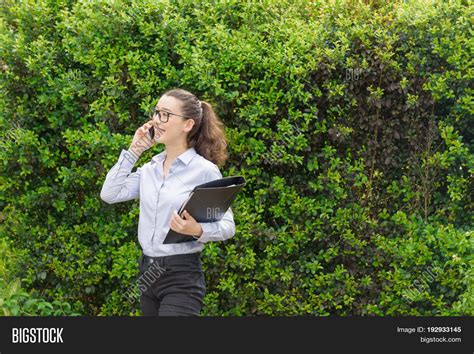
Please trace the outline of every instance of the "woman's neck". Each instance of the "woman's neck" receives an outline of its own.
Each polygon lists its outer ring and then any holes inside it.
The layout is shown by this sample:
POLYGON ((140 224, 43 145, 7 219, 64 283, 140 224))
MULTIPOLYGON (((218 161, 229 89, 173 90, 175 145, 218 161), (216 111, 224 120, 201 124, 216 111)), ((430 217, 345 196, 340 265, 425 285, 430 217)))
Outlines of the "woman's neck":
POLYGON ((188 149, 187 145, 183 144, 179 144, 181 145, 167 145, 165 151, 166 149, 166 159, 165 161, 168 166, 172 166, 171 165, 176 158, 183 153, 188 149))

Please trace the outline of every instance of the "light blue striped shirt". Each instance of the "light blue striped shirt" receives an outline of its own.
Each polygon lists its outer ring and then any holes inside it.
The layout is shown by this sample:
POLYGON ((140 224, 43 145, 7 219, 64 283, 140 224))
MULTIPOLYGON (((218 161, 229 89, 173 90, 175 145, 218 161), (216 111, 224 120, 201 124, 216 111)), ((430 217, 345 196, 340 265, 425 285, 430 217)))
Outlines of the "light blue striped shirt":
POLYGON ((170 228, 169 224, 173 211, 178 210, 195 186, 222 177, 221 173, 216 165, 196 152, 195 148, 191 147, 176 158, 169 169, 168 175, 164 179, 163 165, 166 155, 166 150, 156 156, 132 173, 130 172, 137 160, 136 156, 126 150, 122 150, 118 161, 108 172, 100 194, 101 199, 107 203, 111 204, 139 198, 140 206, 138 233, 138 238, 144 254, 154 257, 199 252, 203 249, 205 243, 211 241, 221 241, 231 238, 235 233, 235 227, 232 210, 230 207, 219 222, 200 223, 203 230, 202 236, 190 242, 171 244, 162 244, 170 228))

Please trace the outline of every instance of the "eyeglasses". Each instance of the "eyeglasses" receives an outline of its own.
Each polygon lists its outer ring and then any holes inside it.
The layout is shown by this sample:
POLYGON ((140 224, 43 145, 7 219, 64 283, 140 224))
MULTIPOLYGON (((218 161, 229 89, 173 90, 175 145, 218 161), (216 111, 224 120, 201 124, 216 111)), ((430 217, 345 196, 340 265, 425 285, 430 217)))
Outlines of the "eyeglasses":
POLYGON ((152 107, 150 114, 149 113, 149 118, 152 119, 157 115, 158 115, 159 119, 162 123, 167 123, 170 115, 173 115, 188 119, 192 119, 187 117, 176 114, 163 110, 157 109, 154 107, 153 109, 152 107))

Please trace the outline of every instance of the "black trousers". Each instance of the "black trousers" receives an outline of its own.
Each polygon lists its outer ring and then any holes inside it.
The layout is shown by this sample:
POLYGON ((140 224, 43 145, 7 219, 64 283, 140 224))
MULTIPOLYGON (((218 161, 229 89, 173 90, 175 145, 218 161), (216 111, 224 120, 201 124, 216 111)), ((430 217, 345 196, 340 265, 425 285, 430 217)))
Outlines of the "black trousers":
POLYGON ((149 257, 143 254, 140 258, 139 263, 139 272, 138 285, 140 292, 140 304, 142 315, 147 316, 198 316, 202 306, 202 301, 206 291, 205 281, 200 258, 200 253, 193 253, 159 257, 149 257))

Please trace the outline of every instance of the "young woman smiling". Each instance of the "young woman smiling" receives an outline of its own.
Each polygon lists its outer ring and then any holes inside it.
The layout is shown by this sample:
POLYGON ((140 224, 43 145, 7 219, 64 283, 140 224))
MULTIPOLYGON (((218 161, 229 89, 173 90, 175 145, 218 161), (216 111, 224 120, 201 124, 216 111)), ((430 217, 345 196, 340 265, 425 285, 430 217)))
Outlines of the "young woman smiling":
POLYGON ((163 94, 154 108, 149 121, 137 129, 128 150, 122 150, 118 162, 109 170, 101 191, 101 199, 110 204, 140 198, 140 208, 138 238, 143 252, 139 262, 139 271, 140 307, 143 315, 161 316, 198 315, 202 306, 202 301, 205 294, 205 282, 201 264, 200 255, 205 243, 212 241, 221 241, 231 238, 235 233, 235 225, 230 207, 219 222, 199 223, 190 214, 185 211, 182 219, 176 212, 195 186, 222 177, 219 167, 223 165, 227 157, 227 144, 222 123, 209 103, 199 100, 194 94, 182 89, 173 89, 163 94), (131 174, 132 168, 142 153, 157 143, 165 144, 165 150, 131 174), (171 244, 162 243, 170 229, 189 236, 191 241, 171 244))

